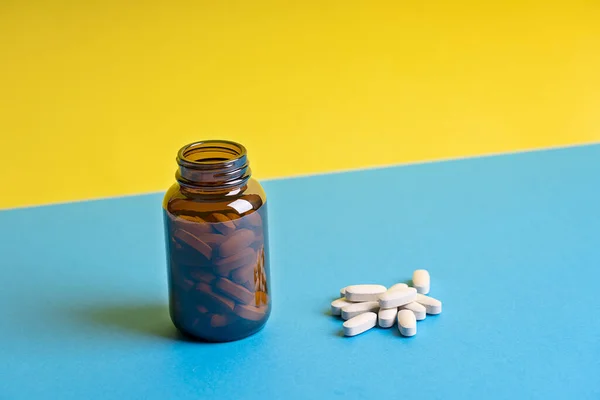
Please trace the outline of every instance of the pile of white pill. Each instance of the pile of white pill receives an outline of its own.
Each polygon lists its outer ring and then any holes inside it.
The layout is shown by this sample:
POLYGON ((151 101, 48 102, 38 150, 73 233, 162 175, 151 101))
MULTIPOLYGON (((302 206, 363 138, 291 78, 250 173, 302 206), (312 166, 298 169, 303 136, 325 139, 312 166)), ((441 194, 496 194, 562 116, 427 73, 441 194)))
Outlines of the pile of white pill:
POLYGON ((412 280, 413 288, 403 283, 396 284, 389 288, 381 285, 369 284, 364 284, 348 286, 340 290, 341 297, 331 303, 331 311, 333 315, 342 317, 345 321, 343 325, 345 336, 354 336, 362 333, 378 325, 383 328, 391 328, 397 320, 400 334, 408 337, 416 335, 417 325, 416 321, 426 319, 426 314, 435 315, 440 314, 442 310, 442 302, 427 295, 430 290, 430 275, 426 269, 414 270, 412 280))

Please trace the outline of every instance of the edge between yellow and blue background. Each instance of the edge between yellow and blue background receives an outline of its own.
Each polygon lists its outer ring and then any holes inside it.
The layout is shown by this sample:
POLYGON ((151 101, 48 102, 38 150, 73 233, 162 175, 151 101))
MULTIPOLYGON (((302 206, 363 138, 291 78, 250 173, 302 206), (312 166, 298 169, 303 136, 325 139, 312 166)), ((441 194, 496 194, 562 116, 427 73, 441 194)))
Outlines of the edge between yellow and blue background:
POLYGON ((163 190, 172 183, 177 149, 186 143, 204 138, 227 138, 247 145, 254 173, 259 179, 589 143, 600 142, 600 5, 591 2, 535 1, 489 4, 462 0, 454 2, 405 3, 369 2, 307 2, 283 5, 268 1, 215 3, 203 2, 170 4, 154 1, 143 3, 4 2, 0 7, 0 181, 3 187, 0 209, 163 190))

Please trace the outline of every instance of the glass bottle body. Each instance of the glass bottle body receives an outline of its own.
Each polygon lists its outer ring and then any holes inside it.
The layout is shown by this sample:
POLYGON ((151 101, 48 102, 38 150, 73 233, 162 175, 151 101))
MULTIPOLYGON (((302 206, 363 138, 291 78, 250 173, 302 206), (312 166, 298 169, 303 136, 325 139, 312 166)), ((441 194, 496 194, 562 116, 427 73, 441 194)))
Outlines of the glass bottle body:
MULTIPOLYGON (((267 205, 265 193, 260 184, 246 173, 247 179, 234 179, 235 184, 230 185, 220 176, 224 173, 215 173, 221 164, 239 155, 207 158, 209 154, 201 154, 203 164, 192 172, 181 169, 177 177, 184 176, 166 192, 163 204, 168 270, 169 304, 171 318, 175 326, 183 333, 198 339, 210 341, 229 341, 241 339, 257 332, 265 325, 271 311, 267 205), (193 176, 195 180, 192 185, 186 177, 193 176), (215 176, 219 176, 215 184, 209 185, 215 176), (212 168, 206 173, 207 165, 212 168)), ((238 176, 241 171, 228 176, 230 183, 232 175, 238 176)))

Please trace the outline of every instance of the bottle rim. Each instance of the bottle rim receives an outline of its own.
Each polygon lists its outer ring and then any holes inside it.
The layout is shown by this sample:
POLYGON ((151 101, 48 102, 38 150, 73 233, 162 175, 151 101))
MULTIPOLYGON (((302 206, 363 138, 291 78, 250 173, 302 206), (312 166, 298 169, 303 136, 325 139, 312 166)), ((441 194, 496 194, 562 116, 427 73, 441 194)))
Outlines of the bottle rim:
POLYGON ((244 185, 250 177, 251 173, 247 156, 247 150, 242 144, 227 140, 202 140, 185 145, 179 151, 176 159, 179 166, 176 178, 180 184, 191 187, 201 187, 217 189, 231 188, 244 185))
POLYGON ((182 147, 179 151, 177 157, 177 162, 180 166, 184 166, 190 168, 203 169, 207 167, 211 169, 226 167, 231 162, 247 157, 247 150, 242 144, 227 140, 203 140, 190 143, 182 147), (193 155, 204 153, 212 151, 223 153, 219 159, 211 158, 194 158, 193 155))

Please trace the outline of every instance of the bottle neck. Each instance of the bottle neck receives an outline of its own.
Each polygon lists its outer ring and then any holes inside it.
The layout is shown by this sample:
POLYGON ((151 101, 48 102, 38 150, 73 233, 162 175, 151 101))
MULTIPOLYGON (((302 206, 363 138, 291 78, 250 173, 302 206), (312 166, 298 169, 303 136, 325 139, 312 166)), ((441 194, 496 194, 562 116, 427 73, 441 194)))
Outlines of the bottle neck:
POLYGON ((180 149, 177 158, 179 169, 176 174, 176 178, 182 189, 198 193, 220 193, 239 192, 247 183, 251 175, 251 171, 245 147, 238 143, 220 140, 209 140, 189 144, 180 149))

